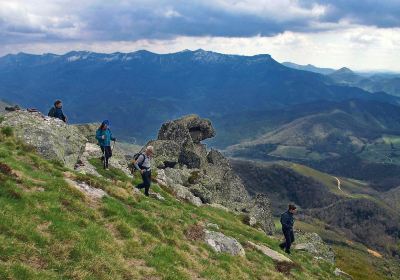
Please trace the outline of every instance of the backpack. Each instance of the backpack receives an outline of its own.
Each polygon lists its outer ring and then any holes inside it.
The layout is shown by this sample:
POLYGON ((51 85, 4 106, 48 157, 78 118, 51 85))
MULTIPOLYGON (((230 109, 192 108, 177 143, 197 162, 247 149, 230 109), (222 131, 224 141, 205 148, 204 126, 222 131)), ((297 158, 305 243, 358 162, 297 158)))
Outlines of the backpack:
POLYGON ((136 163, 139 167, 140 168, 141 168, 145 160, 145 155, 142 153, 136 153, 131 161, 128 165, 128 167, 133 175, 133 173, 134 173, 136 169, 135 164, 136 163), (143 155, 144 157, 142 161, 142 162, 139 163, 138 160, 140 155, 143 155))

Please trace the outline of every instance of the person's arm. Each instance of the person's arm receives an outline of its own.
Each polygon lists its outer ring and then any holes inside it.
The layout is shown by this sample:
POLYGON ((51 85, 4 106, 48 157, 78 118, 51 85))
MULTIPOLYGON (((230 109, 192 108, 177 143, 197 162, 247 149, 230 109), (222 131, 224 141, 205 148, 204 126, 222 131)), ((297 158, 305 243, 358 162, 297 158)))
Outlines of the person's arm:
POLYGON ((281 219, 281 223, 283 228, 289 228, 291 227, 290 224, 289 218, 285 212, 283 215, 282 213, 281 219))
POLYGON ((102 139, 101 131, 98 129, 96 132, 96 139, 99 141, 103 140, 102 139))
POLYGON ((142 153, 141 156, 140 154, 138 158, 135 162, 134 165, 137 170, 141 170, 138 164, 138 162, 143 162, 144 160, 144 156, 142 153))
POLYGON ((62 113, 62 119, 66 124, 67 122, 67 118, 65 114, 64 113, 63 111, 62 113))
POLYGON ((49 111, 48 116, 50 117, 54 117, 55 110, 53 106, 49 111))

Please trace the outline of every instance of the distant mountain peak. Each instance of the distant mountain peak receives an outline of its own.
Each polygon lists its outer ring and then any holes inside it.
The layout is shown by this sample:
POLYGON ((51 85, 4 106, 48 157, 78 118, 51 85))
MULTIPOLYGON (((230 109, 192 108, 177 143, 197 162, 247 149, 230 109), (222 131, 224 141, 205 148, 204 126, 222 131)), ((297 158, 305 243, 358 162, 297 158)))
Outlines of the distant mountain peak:
POLYGON ((346 67, 343 67, 339 69, 335 72, 338 73, 344 73, 353 74, 354 72, 350 69, 346 67))

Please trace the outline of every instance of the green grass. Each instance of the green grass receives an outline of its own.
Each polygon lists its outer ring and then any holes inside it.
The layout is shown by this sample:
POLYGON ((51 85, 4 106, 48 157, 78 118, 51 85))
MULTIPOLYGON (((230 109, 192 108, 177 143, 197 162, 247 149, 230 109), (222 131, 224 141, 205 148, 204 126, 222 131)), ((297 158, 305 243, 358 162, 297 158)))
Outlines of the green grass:
POLYGON ((122 171, 118 169, 111 166, 108 170, 103 169, 103 164, 101 160, 97 158, 93 158, 88 161, 96 168, 96 169, 98 173, 104 177, 113 180, 125 181, 123 182, 129 181, 129 177, 122 171))
MULTIPOLYGON (((209 222, 218 224, 222 232, 235 238, 244 245, 247 240, 265 244, 278 251, 279 240, 268 237, 262 232, 243 224, 240 216, 222 210, 209 207, 197 207, 178 201, 165 190, 154 184, 151 188, 165 197, 165 202, 142 196, 134 195, 131 190, 132 184, 140 181, 138 174, 133 181, 125 175, 114 169, 102 172, 103 178, 69 172, 68 176, 105 190, 110 195, 99 201, 92 201, 65 181, 66 169, 55 162, 46 161, 34 153, 30 147, 24 145, 8 135, 0 134, 0 162, 11 168, 12 172, 0 171, 0 279, 191 279, 201 277, 205 279, 287 279, 286 275, 278 272, 273 261, 259 252, 246 248, 246 257, 235 257, 224 254, 216 254, 202 241, 191 241, 186 238, 185 233, 188 228, 194 225, 209 222)), ((310 254, 295 252, 292 257, 297 264, 292 270, 290 278, 301 279, 336 279, 332 273, 334 267, 322 261, 315 261, 310 254)), ((101 165, 93 159, 92 163, 101 171, 101 165)))

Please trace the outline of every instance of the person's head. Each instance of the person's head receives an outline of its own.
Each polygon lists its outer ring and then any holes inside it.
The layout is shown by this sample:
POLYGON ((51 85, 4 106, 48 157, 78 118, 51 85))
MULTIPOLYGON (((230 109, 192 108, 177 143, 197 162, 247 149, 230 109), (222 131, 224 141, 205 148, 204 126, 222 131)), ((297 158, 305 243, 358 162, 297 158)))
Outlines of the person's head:
POLYGON ((104 120, 101 125, 100 128, 102 130, 106 130, 109 126, 109 121, 108 120, 104 120))
POLYGON ((297 213, 296 212, 296 208, 297 209, 295 205, 293 204, 289 204, 288 207, 288 211, 293 214, 297 213))
POLYGON ((58 101, 55 101, 54 105, 55 107, 60 109, 61 107, 62 109, 62 101, 60 100, 56 100, 58 101))
POLYGON ((145 150, 145 154, 148 156, 153 156, 154 152, 154 150, 153 146, 147 146, 145 150))

